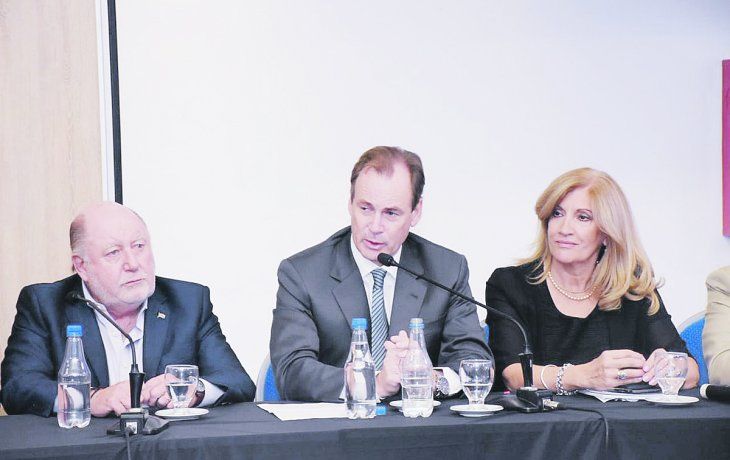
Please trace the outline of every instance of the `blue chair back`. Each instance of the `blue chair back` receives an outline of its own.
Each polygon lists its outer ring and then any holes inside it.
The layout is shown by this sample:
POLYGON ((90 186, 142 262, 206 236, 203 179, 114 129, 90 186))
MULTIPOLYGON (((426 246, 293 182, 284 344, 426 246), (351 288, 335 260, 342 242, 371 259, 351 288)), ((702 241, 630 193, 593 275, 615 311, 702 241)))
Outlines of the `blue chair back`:
POLYGON ((269 356, 268 354, 260 367, 257 379, 256 401, 280 401, 281 399, 277 389, 274 375, 269 356))
POLYGON ((281 399, 279 393, 277 389, 274 375, 273 368, 269 364, 266 374, 264 389, 264 401, 280 401, 281 399))
POLYGON ((699 367, 700 375, 700 379, 699 384, 709 383, 708 372, 704 360, 702 340, 702 334, 705 322, 704 312, 690 318, 680 326, 680 335, 685 342, 689 351, 695 359, 699 367))

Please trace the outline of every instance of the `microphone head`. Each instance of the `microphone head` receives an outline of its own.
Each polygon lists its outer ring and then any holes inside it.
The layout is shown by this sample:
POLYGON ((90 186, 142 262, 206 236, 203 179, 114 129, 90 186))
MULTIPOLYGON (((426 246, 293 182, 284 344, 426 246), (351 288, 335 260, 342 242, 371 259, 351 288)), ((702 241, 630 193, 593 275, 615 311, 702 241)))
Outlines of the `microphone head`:
POLYGON ((394 258, 390 255, 386 253, 380 253, 377 258, 378 262, 385 266, 390 266, 394 265, 395 262, 394 258))

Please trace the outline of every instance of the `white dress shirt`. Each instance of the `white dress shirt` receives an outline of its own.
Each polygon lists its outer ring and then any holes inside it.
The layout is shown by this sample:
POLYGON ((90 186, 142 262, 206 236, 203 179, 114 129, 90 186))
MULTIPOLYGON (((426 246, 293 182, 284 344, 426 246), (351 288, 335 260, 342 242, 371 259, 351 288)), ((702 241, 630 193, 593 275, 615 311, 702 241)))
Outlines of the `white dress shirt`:
MULTIPOLYGON (((129 380, 129 372, 132 362, 132 353, 128 339, 100 313, 94 310, 101 338, 104 346, 108 371, 109 386, 129 380)), ((139 371, 144 373, 143 362, 143 345, 145 312, 148 302, 145 300, 137 315, 135 326, 128 332, 134 344, 139 371)), ((94 299, 83 282, 82 284, 84 297, 97 303, 104 312, 110 314, 105 306, 94 299)))
MULTIPOLYGON (((109 386, 129 380, 129 372, 132 362, 132 353, 128 339, 100 313, 94 310, 101 338, 104 346, 108 372, 109 386)), ((145 300, 138 313, 135 325, 129 332, 134 344, 139 372, 144 372, 143 361, 144 321, 148 302, 145 300)), ((201 378, 200 380, 205 387, 205 396, 199 406, 210 406, 225 393, 221 388, 201 378)), ((82 282, 83 293, 85 298, 96 302, 107 314, 109 313, 105 306, 95 300, 88 290, 86 284, 82 282)), ((53 410, 57 412, 58 402, 56 397, 53 410)))
MULTIPOLYGON (((391 316, 398 268, 394 266, 387 267, 378 265, 364 257, 355 246, 354 241, 351 236, 351 251, 363 281, 371 316, 373 318, 373 306, 372 301, 374 282, 372 271, 378 269, 384 269, 386 273, 383 284, 383 294, 386 317, 389 325, 391 316)), ((396 262, 399 262, 402 249, 402 245, 393 256, 396 262)))

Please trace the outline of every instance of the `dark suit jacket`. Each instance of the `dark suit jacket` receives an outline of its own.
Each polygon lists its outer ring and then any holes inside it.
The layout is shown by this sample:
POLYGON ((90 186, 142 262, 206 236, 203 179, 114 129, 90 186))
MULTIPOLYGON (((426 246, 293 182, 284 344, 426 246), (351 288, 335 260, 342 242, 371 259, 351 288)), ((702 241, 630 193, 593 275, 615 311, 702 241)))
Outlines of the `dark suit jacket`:
MULTIPOLYGON (((23 288, 18 299, 17 312, 1 368, 2 380, 1 400, 8 414, 31 413, 44 416, 51 415, 57 391, 57 376, 65 351, 65 329, 68 324, 82 324, 84 332, 83 341, 86 359, 91 371, 91 387, 105 387, 109 385, 105 350, 93 310, 82 302, 66 300, 67 293, 74 291, 82 294, 81 280, 77 274, 63 280, 50 284, 37 284, 23 288)), ((157 277, 155 293, 149 298, 145 318, 143 349, 143 369, 147 380, 163 373, 167 364, 195 364, 199 366, 200 377, 222 388, 226 392, 216 403, 251 401, 256 393, 254 385, 225 339, 217 319, 213 312, 208 288, 197 284, 157 277)))
MULTIPOLYGON (((349 227, 338 232, 324 242, 282 261, 278 271, 279 286, 271 333, 270 354, 278 389, 283 399, 309 401, 338 400, 343 386, 343 368, 349 352, 351 337, 351 322, 354 317, 369 318, 369 309, 363 281, 352 255, 350 245, 351 233, 349 227)), ((447 366, 457 371, 461 359, 491 357, 474 307, 400 269, 396 281, 389 335, 396 335, 399 330, 407 330, 410 318, 423 317, 426 343, 433 365, 447 366)), ((460 292, 470 295, 467 261, 464 257, 410 233, 403 245, 400 263, 419 273, 423 273, 460 292)))

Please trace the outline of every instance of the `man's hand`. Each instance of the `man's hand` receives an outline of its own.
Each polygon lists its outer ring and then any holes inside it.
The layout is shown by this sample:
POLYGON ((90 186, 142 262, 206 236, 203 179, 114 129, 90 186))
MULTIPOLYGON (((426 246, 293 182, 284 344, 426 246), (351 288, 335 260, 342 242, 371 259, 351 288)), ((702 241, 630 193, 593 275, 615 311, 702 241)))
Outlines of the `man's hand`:
POLYGON ((164 377, 165 375, 161 374, 144 383, 142 389, 141 394, 140 403, 148 405, 149 407, 166 408, 172 408, 171 400, 164 377))
POLYGON ((100 389, 95 393, 91 399, 91 412, 94 417, 104 417, 113 412, 118 415, 129 410, 131 406, 130 387, 129 381, 123 381, 106 388, 100 389))
POLYGON ((409 343, 409 339, 407 333, 401 330, 397 336, 392 336, 390 340, 385 342, 386 355, 384 359, 382 368, 376 379, 376 392, 379 397, 387 397, 396 393, 400 388, 400 380, 401 376, 400 369, 400 362, 407 354, 409 343))

